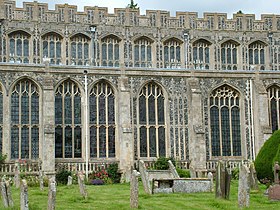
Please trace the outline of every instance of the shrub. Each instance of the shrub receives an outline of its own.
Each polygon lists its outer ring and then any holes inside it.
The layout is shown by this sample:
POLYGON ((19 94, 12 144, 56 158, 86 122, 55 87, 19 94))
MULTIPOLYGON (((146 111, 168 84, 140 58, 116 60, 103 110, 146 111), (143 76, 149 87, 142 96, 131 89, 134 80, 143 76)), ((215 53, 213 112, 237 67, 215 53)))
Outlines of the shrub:
POLYGON ((63 170, 57 173, 56 176, 56 182, 59 184, 66 185, 68 181, 68 176, 71 176, 71 172, 64 169, 63 170))
POLYGON ((280 130, 274 132, 272 136, 265 142, 258 154, 255 161, 255 167, 259 181, 262 182, 262 180, 266 180, 272 181, 274 176, 272 168, 274 164, 273 161, 274 157, 275 157, 278 150, 278 146, 280 145, 280 130))
POLYGON ((6 153, 5 155, 1 154, 0 154, 0 165, 4 163, 7 157, 6 153))
POLYGON ((103 182, 107 184, 111 184, 112 182, 112 181, 107 172, 105 169, 100 170, 95 172, 90 173, 88 177, 90 183, 94 180, 103 180, 103 182))
POLYGON ((191 176, 190 175, 190 171, 185 169, 177 168, 176 169, 176 170, 178 174, 180 177, 181 178, 190 178, 191 176))
POLYGON ((173 158, 159 157, 155 163, 155 169, 160 170, 165 170, 169 169, 168 161, 171 160, 174 166, 176 166, 176 163, 174 159, 173 158))
POLYGON ((111 163, 107 169, 108 175, 112 180, 113 183, 119 183, 121 178, 121 174, 118 171, 118 165, 117 163, 113 163, 112 165, 111 163))
POLYGON ((234 180, 238 180, 239 178, 239 168, 237 167, 233 169, 231 173, 231 178, 234 180))

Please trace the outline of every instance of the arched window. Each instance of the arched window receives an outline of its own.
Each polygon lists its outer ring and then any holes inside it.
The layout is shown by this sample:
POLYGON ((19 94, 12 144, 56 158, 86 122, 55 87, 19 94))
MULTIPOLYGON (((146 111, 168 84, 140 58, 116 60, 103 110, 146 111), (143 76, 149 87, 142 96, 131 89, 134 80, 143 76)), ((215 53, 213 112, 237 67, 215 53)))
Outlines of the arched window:
POLYGON ((237 70, 237 50, 238 44, 235 42, 231 41, 227 41, 221 45, 221 59, 222 69, 225 70, 237 70))
POLYGON ((139 95, 138 104, 138 121, 139 119, 138 128, 139 135, 138 144, 138 157, 155 157, 166 156, 166 136, 165 132, 166 128, 165 119, 165 99, 163 93, 162 88, 155 83, 152 82, 145 85, 142 89, 139 95))
POLYGON ((249 64, 251 69, 255 69, 264 70, 265 68, 265 47, 264 43, 260 42, 261 41, 256 41, 249 45, 249 64))
POLYGON ((167 68, 180 68, 181 66, 181 43, 179 40, 173 39, 168 39, 164 44, 164 67, 167 68))
POLYGON ((17 82, 14 88, 11 95, 11 159, 39 159, 39 91, 37 85, 31 81, 27 79, 17 82))
POLYGON ((15 32, 9 35, 9 62, 16 63, 29 63, 29 43, 30 35, 25 32, 19 31, 21 32, 15 32))
POLYGON ((90 115, 89 120, 90 118, 90 157, 95 158, 111 158, 115 157, 115 136, 116 132, 115 117, 115 97, 114 92, 111 86, 107 82, 101 81, 94 85, 90 93, 89 101, 90 115))
POLYGON ((70 60, 71 58, 70 64, 73 65, 89 65, 89 53, 90 39, 84 35, 80 35, 82 34, 78 35, 77 35, 71 38, 71 54, 70 52, 71 57, 70 60))
POLYGON ((210 57, 210 50, 209 50, 211 43, 203 39, 200 39, 193 43, 192 49, 193 51, 192 55, 193 53, 192 63, 195 69, 209 69, 210 57))
POLYGON ((269 108, 270 120, 270 124, 272 131, 273 132, 279 129, 280 115, 279 117, 280 103, 280 89, 278 86, 274 85, 270 87, 269 87, 267 91, 268 92, 269 108))
POLYGON ((210 120, 211 138, 212 156, 241 156, 241 142, 240 119, 240 96, 238 92, 232 88, 226 85, 218 88, 211 93, 210 98, 210 120))
POLYGON ((134 66, 137 67, 152 67, 152 45, 151 47, 152 42, 151 40, 145 37, 141 37, 141 38, 136 40, 134 44, 134 66))
POLYGON ((79 88, 76 83, 70 80, 66 80, 56 89, 55 96, 55 158, 81 158, 82 141, 81 140, 82 136, 81 121, 81 93, 79 88))
POLYGON ((3 92, 1 84, 0 86, 0 154, 2 154, 3 150, 2 151, 3 145, 3 92))
POLYGON ((107 36, 101 40, 102 44, 102 51, 101 56, 102 62, 102 66, 117 67, 119 67, 120 51, 120 39, 115 36, 107 36))
POLYGON ((53 33, 49 33, 42 37, 43 47, 43 57, 50 58, 50 63, 53 64, 57 64, 57 65, 61 64, 62 50, 61 46, 62 44, 62 38, 60 35, 53 33))

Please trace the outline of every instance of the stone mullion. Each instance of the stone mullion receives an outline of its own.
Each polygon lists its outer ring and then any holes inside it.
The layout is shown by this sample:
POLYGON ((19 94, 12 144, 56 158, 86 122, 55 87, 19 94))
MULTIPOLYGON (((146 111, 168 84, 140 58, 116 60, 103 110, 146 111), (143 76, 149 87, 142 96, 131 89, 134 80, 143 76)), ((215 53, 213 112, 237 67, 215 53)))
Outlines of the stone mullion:
POLYGON ((155 97, 154 95, 155 101, 155 121, 156 137, 156 156, 158 157, 160 156, 159 149, 159 134, 158 136, 159 126, 160 126, 158 122, 158 102, 157 104, 158 96, 158 88, 155 87, 155 97))
POLYGON ((32 95, 31 91, 32 91, 31 87, 31 83, 29 83, 29 92, 28 90, 29 105, 28 110, 29 108, 29 126, 28 124, 29 132, 29 141, 28 139, 29 145, 29 159, 32 159, 32 140, 31 142, 32 136, 32 131, 31 133, 32 127, 32 122, 31 113, 32 111, 31 107, 32 107, 31 101, 32 95))
POLYGON ((108 129, 109 131, 108 115, 108 88, 107 84, 102 84, 105 85, 106 89, 105 87, 105 110, 106 124, 105 129, 106 127, 106 149, 105 147, 106 151, 106 156, 108 159, 109 155, 109 134, 108 129))
MULTIPOLYGON (((220 103, 220 99, 219 97, 218 102, 219 117, 219 127, 220 141, 220 156, 223 156, 223 154, 222 147, 223 149, 222 140, 222 117, 220 103)), ((215 101, 215 98, 214 99, 215 101)))
POLYGON ((149 107, 148 102, 149 98, 148 85, 146 85, 146 92, 145 96, 146 100, 145 99, 146 103, 146 126, 147 134, 146 132, 147 142, 147 156, 149 159, 150 155, 150 144, 149 133, 150 129, 149 118, 149 107))
POLYGON ((183 136, 183 147, 184 151, 183 153, 184 159, 185 161, 187 157, 186 150, 187 150, 186 145, 186 134, 185 136, 186 131, 186 127, 187 125, 185 123, 185 116, 187 113, 186 114, 184 109, 185 107, 185 102, 182 97, 182 111, 183 117, 184 119, 182 120, 183 124, 182 122, 183 136))
POLYGON ((100 129, 99 120, 99 96, 98 94, 100 86, 97 86, 96 95, 96 146, 97 158, 99 158, 99 127, 100 129))
POLYGON ((21 118, 22 108, 21 104, 22 94, 22 85, 20 82, 20 89, 18 94, 19 96, 19 118, 18 127, 19 131, 18 140, 19 140, 18 145, 18 159, 21 159, 21 130, 22 126, 21 122, 22 122, 21 118))
POLYGON ((233 151, 233 134, 232 127, 233 129, 232 124, 232 114, 231 109, 232 111, 232 106, 230 104, 231 102, 229 97, 228 101, 229 99, 229 108, 228 106, 229 112, 229 117, 230 131, 230 142, 231 152, 230 156, 234 156, 233 151))
POLYGON ((71 112, 72 116, 71 115, 72 120, 70 121, 72 121, 71 125, 72 139, 72 158, 74 158, 74 155, 75 151, 74 153, 75 147, 74 149, 75 141, 75 132, 74 134, 75 128, 75 118, 74 114, 75 110, 74 103, 74 85, 72 82, 71 87, 71 110, 72 108, 71 112))
POLYGON ((275 96, 277 108, 277 126, 279 130, 280 124, 280 113, 279 98, 279 88, 276 92, 276 96, 275 96))
POLYGON ((62 91, 61 96, 62 94, 62 158, 65 158, 65 127, 66 129, 65 120, 65 95, 64 90, 65 92, 64 88, 65 84, 63 84, 62 89, 63 87, 62 91))

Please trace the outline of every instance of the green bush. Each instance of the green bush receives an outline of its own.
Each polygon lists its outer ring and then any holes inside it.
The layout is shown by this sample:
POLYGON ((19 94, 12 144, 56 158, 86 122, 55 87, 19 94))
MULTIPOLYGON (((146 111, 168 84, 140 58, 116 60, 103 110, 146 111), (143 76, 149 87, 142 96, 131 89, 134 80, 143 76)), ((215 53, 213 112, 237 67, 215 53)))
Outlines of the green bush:
POLYGON ((273 169, 272 171, 273 165, 274 165, 273 160, 276 155, 278 150, 278 146, 280 145, 280 130, 274 132, 272 136, 265 142, 258 154, 255 161, 255 167, 259 181, 263 183, 264 180, 272 182, 274 176, 273 173, 273 169))
POLYGON ((66 185, 68 181, 68 176, 71 176, 71 172, 63 169, 63 170, 57 173, 56 176, 56 182, 59 184, 66 185))
POLYGON ((0 165, 4 163, 7 157, 6 153, 5 155, 1 154, 0 154, 0 165))
POLYGON ((174 159, 173 158, 159 157, 155 163, 155 169, 158 170, 165 170, 169 169, 168 161, 171 160, 174 166, 176 167, 176 163, 174 159))
POLYGON ((234 180, 238 180, 239 178, 239 168, 237 167, 233 169, 231 173, 231 178, 234 180))
POLYGON ((191 176, 190 175, 190 171, 185 169, 177 168, 176 169, 176 170, 180 178, 190 178, 191 176))
POLYGON ((116 163, 112 163, 114 164, 110 164, 108 168, 107 167, 108 176, 112 179, 113 183, 119 183, 121 178, 121 173, 119 173, 118 168, 118 164, 116 163))

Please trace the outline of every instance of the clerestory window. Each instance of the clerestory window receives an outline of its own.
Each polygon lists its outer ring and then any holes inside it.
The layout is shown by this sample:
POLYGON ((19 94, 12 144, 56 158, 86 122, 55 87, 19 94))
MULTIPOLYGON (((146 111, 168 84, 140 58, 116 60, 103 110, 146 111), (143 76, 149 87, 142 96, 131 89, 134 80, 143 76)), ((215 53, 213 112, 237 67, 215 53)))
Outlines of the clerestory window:
POLYGON ((232 41, 227 41, 221 45, 221 59, 222 69, 225 70, 237 70, 237 47, 238 47, 237 43, 236 43, 232 41))
POLYGON ((134 66, 137 67, 152 67, 152 41, 149 39, 145 37, 140 37, 142 38, 137 39, 134 44, 134 66))
POLYGON ((273 132, 279 129, 280 118, 279 114, 280 106, 280 89, 278 86, 274 85, 270 87, 269 87, 267 91, 268 93, 268 99, 269 107, 268 105, 269 110, 269 114, 270 124, 272 131, 273 132))
POLYGON ((179 40, 173 39, 168 39, 164 44, 164 67, 167 68, 180 68, 181 66, 181 43, 179 40))
POLYGON ((14 63, 29 63, 29 49, 30 35, 25 32, 19 31, 21 32, 15 32, 9 35, 9 62, 14 63))
POLYGON ((62 59, 61 61, 62 55, 62 37, 59 35, 55 33, 50 33, 42 37, 43 47, 43 58, 49 58, 51 64, 55 64, 58 65, 62 63, 62 59))
POLYGON ((102 66, 117 67, 119 67, 120 52, 120 39, 114 36, 108 36, 104 38, 103 38, 101 42, 102 42, 102 51, 101 56, 102 62, 102 66))
POLYGON ((71 38, 71 53, 70 64, 73 65, 89 65, 90 63, 89 56, 89 52, 90 40, 87 36, 80 34, 71 38))

